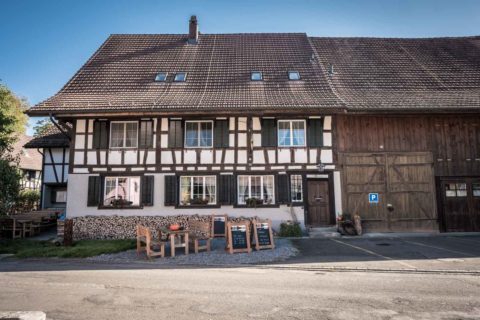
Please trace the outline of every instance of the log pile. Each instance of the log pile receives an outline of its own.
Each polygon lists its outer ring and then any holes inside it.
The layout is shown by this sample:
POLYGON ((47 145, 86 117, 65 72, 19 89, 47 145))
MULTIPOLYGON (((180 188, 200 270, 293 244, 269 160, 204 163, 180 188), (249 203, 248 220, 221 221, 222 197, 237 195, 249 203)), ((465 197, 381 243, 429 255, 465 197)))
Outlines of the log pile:
POLYGON ((198 215, 159 216, 91 216, 77 217, 73 218, 73 237, 75 241, 89 239, 134 239, 136 236, 136 225, 139 224, 149 228, 153 231, 151 235, 155 238, 159 235, 155 230, 162 228, 168 228, 171 224, 178 223, 183 228, 188 228, 188 223, 189 219, 204 221, 210 221, 211 216, 207 215, 200 216, 198 215))
MULTIPOLYGON (((147 227, 154 231, 152 234, 155 238, 159 235, 155 230, 162 228, 168 228, 171 224, 178 223, 183 228, 188 229, 188 220, 211 221, 211 215, 188 215, 166 216, 120 216, 115 215, 111 216, 95 216, 73 217, 73 240, 100 239, 134 239, 136 236, 136 225, 139 224, 147 227)), ((229 221, 236 222, 255 219, 256 217, 247 218, 245 217, 229 217, 229 221)))

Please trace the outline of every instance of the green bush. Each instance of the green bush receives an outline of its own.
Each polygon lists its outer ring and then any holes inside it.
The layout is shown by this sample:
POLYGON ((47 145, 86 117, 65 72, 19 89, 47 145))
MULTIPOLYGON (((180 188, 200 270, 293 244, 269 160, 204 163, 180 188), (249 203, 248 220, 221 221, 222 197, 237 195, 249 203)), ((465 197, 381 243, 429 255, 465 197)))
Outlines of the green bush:
POLYGON ((35 208, 38 203, 40 199, 40 192, 35 190, 24 190, 19 193, 16 205, 17 209, 23 211, 31 211, 35 208))
POLYGON ((302 231, 299 223, 293 222, 285 222, 280 224, 280 230, 278 235, 281 237, 301 237, 302 235, 302 231))

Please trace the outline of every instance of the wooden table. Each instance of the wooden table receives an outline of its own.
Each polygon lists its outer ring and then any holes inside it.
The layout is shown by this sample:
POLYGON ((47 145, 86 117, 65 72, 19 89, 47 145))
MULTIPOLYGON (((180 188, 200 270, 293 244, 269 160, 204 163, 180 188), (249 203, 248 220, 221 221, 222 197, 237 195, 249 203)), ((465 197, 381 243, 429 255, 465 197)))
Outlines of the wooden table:
POLYGON ((31 227, 32 220, 26 219, 14 219, 13 223, 14 227, 16 223, 17 222, 22 225, 22 234, 23 238, 26 238, 26 234, 29 233, 29 236, 32 236, 31 227))
POLYGON ((166 228, 161 228, 160 231, 162 235, 167 235, 167 238, 170 239, 171 255, 171 257, 175 257, 175 249, 178 248, 185 248, 185 255, 188 255, 189 251, 189 235, 187 230, 183 230, 173 231, 166 228))

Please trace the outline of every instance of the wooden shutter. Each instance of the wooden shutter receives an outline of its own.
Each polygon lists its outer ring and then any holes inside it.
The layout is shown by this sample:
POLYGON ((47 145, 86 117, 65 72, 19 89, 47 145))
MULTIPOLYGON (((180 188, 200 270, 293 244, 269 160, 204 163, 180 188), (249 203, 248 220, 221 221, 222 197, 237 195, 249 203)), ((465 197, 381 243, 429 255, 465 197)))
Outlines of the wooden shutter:
POLYGON ((140 121, 139 148, 152 148, 153 146, 153 121, 149 120, 142 120, 143 121, 140 121))
POLYGON ((175 206, 177 203, 177 192, 178 194, 177 177, 174 175, 169 175, 165 176, 165 186, 164 190, 165 194, 165 200, 164 202, 165 206, 175 206))
POLYGON ((90 176, 88 179, 88 193, 87 206, 97 206, 100 204, 101 198, 101 177, 99 176, 90 176))
POLYGON ((276 121, 275 119, 262 119, 262 146, 265 147, 273 147, 277 146, 277 142, 276 121))
POLYGON ((289 198, 290 192, 288 175, 284 174, 281 174, 277 176, 277 180, 278 191, 277 189, 278 201, 276 201, 280 204, 285 204, 290 202, 289 198))
POLYGON ((218 180, 218 198, 219 196, 218 202, 219 204, 226 205, 234 204, 235 202, 235 179, 234 175, 219 175, 218 180))
POLYGON ((228 120, 216 120, 214 126, 214 146, 217 148, 225 148, 229 146, 229 124, 228 120))
POLYGON ((142 191, 141 189, 142 195, 142 204, 145 206, 153 206, 154 202, 154 176, 143 176, 142 179, 142 191))
POLYGON ((169 128, 168 147, 171 148, 182 148, 183 146, 183 121, 181 120, 170 120, 169 123, 169 128))
POLYGON ((94 122, 93 133, 93 148, 98 149, 107 149, 108 147, 108 139, 109 135, 108 130, 108 122, 106 121, 96 121, 94 122))
POLYGON ((322 147, 323 145, 323 120, 321 119, 309 119, 307 123, 308 123, 307 132, 307 145, 311 147, 322 147))

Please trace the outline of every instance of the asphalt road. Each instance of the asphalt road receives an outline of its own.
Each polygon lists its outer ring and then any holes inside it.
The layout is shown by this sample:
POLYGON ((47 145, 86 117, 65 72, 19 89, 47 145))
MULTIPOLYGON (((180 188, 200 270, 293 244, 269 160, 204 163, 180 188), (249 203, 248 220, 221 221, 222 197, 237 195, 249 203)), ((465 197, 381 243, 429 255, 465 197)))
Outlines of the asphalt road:
POLYGON ((282 264, 236 268, 165 267, 161 269, 148 263, 126 264, 121 265, 90 263, 83 260, 50 259, 46 260, 21 260, 9 259, 0 261, 0 311, 45 311, 49 319, 242 319, 392 319, 397 320, 420 319, 480 319, 480 237, 442 237, 300 239, 293 242, 302 251, 299 256, 282 264), (325 271, 331 267, 360 269, 364 272, 339 272, 325 271))
MULTIPOLYGON (((265 269, 255 267, 214 269, 129 269, 123 270, 77 267, 69 270, 41 271, 13 271, 0 273, 0 310, 33 310, 46 312, 49 319, 271 319, 480 319, 480 276, 427 274, 351 272, 318 272, 265 269)), ((43 264, 36 269, 48 269, 48 265, 43 264)))

